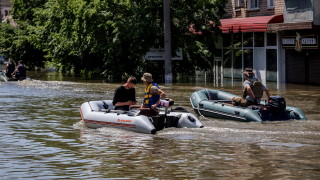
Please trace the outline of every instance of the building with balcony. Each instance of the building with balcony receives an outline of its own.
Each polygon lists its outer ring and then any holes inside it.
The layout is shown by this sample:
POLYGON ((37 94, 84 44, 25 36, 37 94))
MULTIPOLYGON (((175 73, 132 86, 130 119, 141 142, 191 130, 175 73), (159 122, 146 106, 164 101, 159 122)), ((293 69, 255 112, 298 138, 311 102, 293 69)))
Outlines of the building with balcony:
POLYGON ((220 20, 222 33, 221 40, 216 44, 219 51, 214 59, 215 79, 219 79, 221 83, 227 78, 233 82, 243 78, 242 72, 244 68, 249 67, 254 68, 258 77, 266 84, 270 82, 276 82, 278 89, 282 83, 320 84, 320 73, 316 73, 316 69, 320 68, 320 59, 318 39, 319 33, 319 18, 320 0, 229 0, 226 7, 227 15, 220 20))
POLYGON ((320 85, 320 72, 319 74, 320 64, 319 37, 320 33, 320 0, 285 0, 283 13, 284 19, 283 23, 270 24, 267 31, 278 32, 280 35, 279 49, 281 50, 281 60, 285 64, 284 75, 285 82, 290 83, 308 84, 315 85, 320 85))

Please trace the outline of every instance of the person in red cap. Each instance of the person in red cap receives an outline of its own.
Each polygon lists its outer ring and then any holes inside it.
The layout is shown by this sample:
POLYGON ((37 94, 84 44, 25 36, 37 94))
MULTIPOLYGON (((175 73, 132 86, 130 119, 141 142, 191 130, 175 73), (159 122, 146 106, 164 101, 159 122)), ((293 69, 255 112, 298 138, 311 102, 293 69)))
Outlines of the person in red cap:
POLYGON ((245 81, 243 83, 243 87, 244 89, 242 97, 233 97, 232 100, 234 105, 237 105, 245 107, 252 105, 256 105, 260 104, 261 98, 263 97, 263 93, 264 91, 268 98, 270 97, 270 93, 266 86, 259 81, 260 80, 256 78, 253 72, 252 68, 245 68, 245 70, 243 73, 245 77, 245 81))

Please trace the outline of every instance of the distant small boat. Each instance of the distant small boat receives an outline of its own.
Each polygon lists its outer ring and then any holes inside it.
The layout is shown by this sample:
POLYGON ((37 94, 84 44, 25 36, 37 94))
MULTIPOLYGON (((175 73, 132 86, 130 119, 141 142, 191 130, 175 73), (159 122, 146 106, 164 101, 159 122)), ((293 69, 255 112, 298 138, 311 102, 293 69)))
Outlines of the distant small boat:
POLYGON ((7 82, 9 80, 4 71, 0 71, 0 82, 7 82))
POLYGON ((286 103, 284 98, 280 96, 271 96, 268 101, 261 101, 260 105, 254 105, 246 107, 237 106, 233 105, 231 101, 232 97, 239 97, 239 96, 226 92, 218 90, 203 89, 193 93, 190 98, 191 103, 194 110, 198 115, 202 115, 206 117, 212 117, 221 119, 225 119, 243 121, 254 121, 258 122, 267 121, 295 120, 307 120, 307 119, 303 111, 299 108, 290 106, 286 106, 286 103))
POLYGON ((83 103, 80 107, 80 112, 82 119, 87 127, 92 128, 111 127, 118 128, 141 133, 155 134, 156 132, 165 128, 173 127, 180 128, 202 128, 203 126, 196 116, 188 112, 184 109, 180 107, 175 109, 167 107, 163 110, 160 111, 159 115, 151 117, 148 117, 143 115, 139 115, 139 109, 133 109, 129 111, 115 110, 111 100, 101 100, 99 101, 91 101, 83 103))
POLYGON ((5 71, 6 70, 2 70, 1 72, 0 70, 0 82, 3 81, 1 82, 14 81, 20 81, 28 79, 26 78, 28 77, 21 77, 17 78, 13 76, 14 77, 7 77, 5 71))

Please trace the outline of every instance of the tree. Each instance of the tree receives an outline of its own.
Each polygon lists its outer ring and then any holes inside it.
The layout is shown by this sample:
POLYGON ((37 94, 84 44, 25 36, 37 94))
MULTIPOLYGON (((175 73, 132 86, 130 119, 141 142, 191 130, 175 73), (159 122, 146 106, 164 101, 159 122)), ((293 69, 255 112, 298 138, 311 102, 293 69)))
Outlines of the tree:
MULTIPOLYGON (((144 71, 157 72, 154 77, 162 79, 163 71, 163 62, 146 61, 142 58, 151 47, 158 48, 163 47, 163 0, 30 0, 14 0, 13 7, 14 17, 20 20, 22 26, 14 33, 21 34, 16 37, 16 44, 8 45, 13 49, 26 50, 24 58, 34 53, 38 56, 35 61, 51 61, 60 66, 62 70, 72 70, 88 74, 101 75, 117 81, 128 75, 141 75, 144 71)), ((224 6, 228 0, 171 0, 171 15, 172 52, 181 47, 184 51, 185 59, 181 62, 173 62, 173 73, 194 73, 196 68, 209 68, 214 51, 214 42, 219 32, 219 19, 224 13, 224 6), (197 31, 202 31, 202 36, 190 33, 190 26, 197 31)), ((16 50, 7 52, 14 53, 16 50)))
POLYGON ((20 60, 24 60, 24 62, 27 62, 29 67, 31 68, 35 66, 42 67, 45 59, 44 58, 44 53, 40 50, 34 47, 31 40, 32 36, 29 32, 28 25, 23 24, 19 24, 19 26, 15 27, 11 25, 8 23, 1 23, 0 26, 0 53, 3 54, 7 55, 17 61, 20 60))
POLYGON ((13 5, 11 11, 12 14, 14 14, 14 18, 17 20, 24 21, 28 23, 33 23, 34 14, 39 8, 43 8, 44 4, 48 1, 46 0, 11 0, 11 1, 13 5))

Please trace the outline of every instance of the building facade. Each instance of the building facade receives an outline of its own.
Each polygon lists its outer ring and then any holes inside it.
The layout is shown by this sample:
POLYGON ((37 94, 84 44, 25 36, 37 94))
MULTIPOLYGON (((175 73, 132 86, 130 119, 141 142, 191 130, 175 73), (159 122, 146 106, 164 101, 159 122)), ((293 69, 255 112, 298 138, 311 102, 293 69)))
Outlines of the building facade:
POLYGON ((244 68, 249 67, 254 68, 258 77, 266 84, 275 81, 278 89, 282 83, 318 84, 319 83, 312 68, 320 67, 316 59, 320 57, 317 50, 319 50, 317 28, 318 28, 316 15, 315 2, 320 0, 229 0, 227 7, 227 15, 220 20, 222 33, 221 41, 216 44, 219 51, 214 59, 214 63, 215 79, 219 79, 221 84, 227 79, 235 82, 243 78, 242 72, 244 68), (300 49, 295 48, 297 35, 299 35, 300 49), (302 76, 296 77, 298 68, 302 76), (305 66, 303 73, 301 70, 302 65, 305 66), (304 29, 296 29, 302 27, 304 24, 304 29), (298 25, 293 26, 294 22, 298 25))
POLYGON ((281 35, 280 48, 283 55, 282 58, 285 63, 285 79, 287 83, 292 83, 316 85, 320 85, 320 75, 319 71, 320 67, 319 36, 320 34, 320 0, 285 0, 283 15, 284 17, 284 22, 277 24, 270 24, 267 30, 277 32, 281 35))
POLYGON ((11 9, 11 1, 9 0, 0 0, 0 7, 1 11, 0 9, 1 15, 0 14, 1 19, 2 19, 7 16, 8 16, 11 9))

